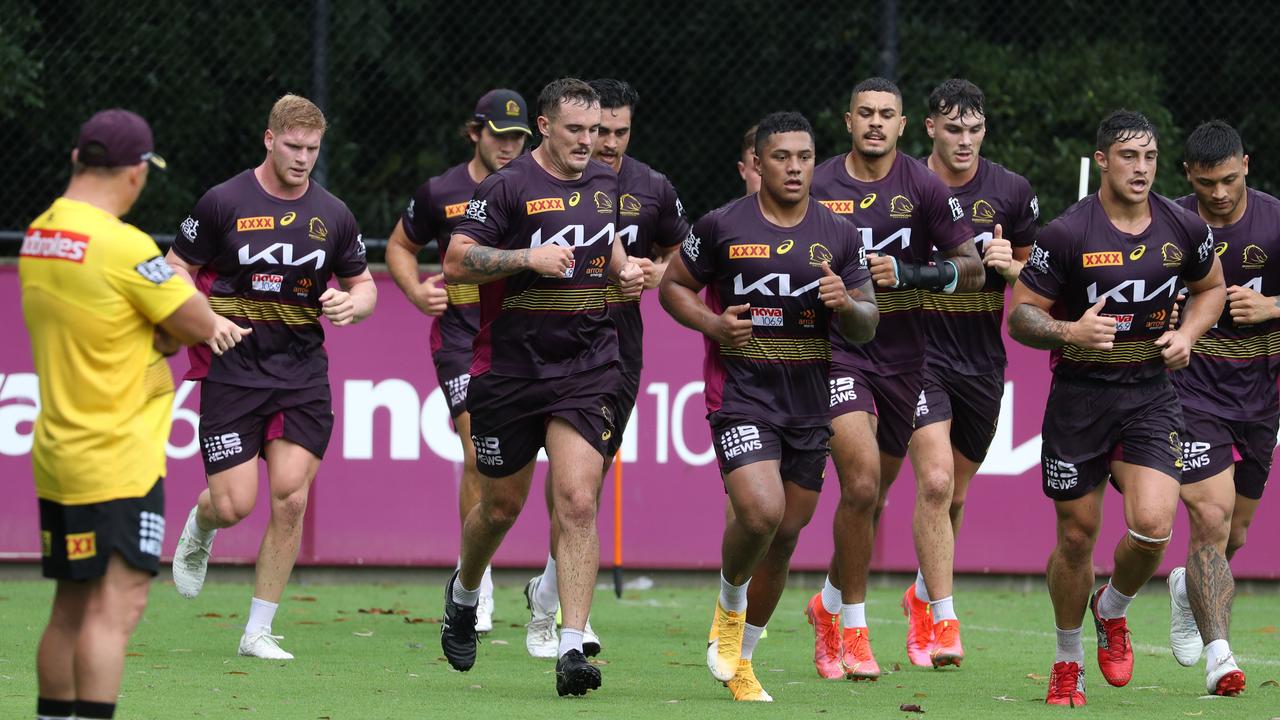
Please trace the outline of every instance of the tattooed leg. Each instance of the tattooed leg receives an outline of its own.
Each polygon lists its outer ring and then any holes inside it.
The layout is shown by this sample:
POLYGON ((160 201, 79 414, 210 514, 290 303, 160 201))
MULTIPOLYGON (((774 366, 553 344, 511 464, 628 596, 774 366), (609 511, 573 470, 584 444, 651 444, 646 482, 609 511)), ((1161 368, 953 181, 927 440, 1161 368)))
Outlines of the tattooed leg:
POLYGON ((1230 614, 1235 588, 1230 567, 1222 550, 1212 545, 1204 545, 1190 552, 1187 567, 1187 585, 1188 597, 1203 640, 1207 644, 1215 640, 1228 639, 1230 614))

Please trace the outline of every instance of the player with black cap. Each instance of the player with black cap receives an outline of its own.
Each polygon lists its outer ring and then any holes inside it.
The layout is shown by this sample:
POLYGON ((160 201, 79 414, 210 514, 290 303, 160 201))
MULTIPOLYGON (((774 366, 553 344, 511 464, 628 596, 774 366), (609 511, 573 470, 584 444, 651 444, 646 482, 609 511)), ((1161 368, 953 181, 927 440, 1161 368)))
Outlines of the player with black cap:
MULTIPOLYGON (((480 499, 480 477, 470 436, 470 416, 465 408, 473 341, 480 328, 479 291, 475 284, 448 283, 441 286, 443 272, 421 280, 417 258, 420 249, 435 240, 442 260, 447 251, 450 234, 460 222, 478 184, 519 155, 531 132, 527 122, 527 104, 518 92, 497 88, 481 97, 470 120, 461 129, 474 146, 474 157, 423 183, 415 192, 390 236, 386 252, 387 269, 404 295, 424 314, 435 318, 430 331, 430 346, 439 384, 447 401, 463 448, 464 466, 459 488, 459 512, 463 521, 480 499)), ((492 630, 493 588, 490 568, 485 569, 477 615, 477 632, 492 630)))
POLYGON ((144 189, 150 167, 165 168, 164 160, 154 152, 152 131, 143 118, 123 109, 99 111, 83 125, 72 158, 73 174, 66 192, 32 223, 23 240, 19 261, 23 314, 30 338, 42 405, 35 423, 32 461, 40 514, 43 575, 57 581, 52 612, 37 652, 38 718, 111 718, 114 713, 128 641, 145 608, 150 580, 157 572, 164 530, 165 443, 169 433, 174 385, 162 353, 173 354, 179 344, 203 343, 213 335, 215 317, 203 295, 171 271, 151 237, 121 220, 144 189))

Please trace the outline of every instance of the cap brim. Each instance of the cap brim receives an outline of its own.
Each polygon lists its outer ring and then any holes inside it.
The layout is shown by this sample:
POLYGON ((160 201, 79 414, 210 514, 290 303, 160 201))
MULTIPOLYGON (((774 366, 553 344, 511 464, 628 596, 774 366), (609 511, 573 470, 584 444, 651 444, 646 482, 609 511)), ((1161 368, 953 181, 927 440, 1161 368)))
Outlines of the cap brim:
POLYGON ((154 152, 149 152, 142 155, 142 160, 147 162, 157 169, 163 171, 167 171, 167 162, 165 159, 154 152))
POLYGON ((519 131, 531 136, 531 129, 526 125, 517 123, 513 123, 508 125, 500 125, 490 120, 486 122, 493 133, 502 133, 519 131))

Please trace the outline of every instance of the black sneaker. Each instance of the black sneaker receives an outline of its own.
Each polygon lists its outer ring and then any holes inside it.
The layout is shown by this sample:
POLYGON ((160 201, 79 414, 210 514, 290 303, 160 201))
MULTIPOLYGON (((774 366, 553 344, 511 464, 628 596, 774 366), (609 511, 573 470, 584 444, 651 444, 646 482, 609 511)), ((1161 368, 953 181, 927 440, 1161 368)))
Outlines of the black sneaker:
POLYGON ((444 617, 441 627, 441 646, 450 665, 456 670, 465 672, 471 669, 476 659, 477 638, 476 625, 476 606, 463 606, 453 602, 452 589, 459 575, 456 570, 444 590, 444 617))
POLYGON ((597 668, 589 663, 581 651, 571 650, 558 659, 556 666, 556 688, 559 696, 572 695, 583 696, 590 690, 598 689, 601 685, 601 673, 597 668))

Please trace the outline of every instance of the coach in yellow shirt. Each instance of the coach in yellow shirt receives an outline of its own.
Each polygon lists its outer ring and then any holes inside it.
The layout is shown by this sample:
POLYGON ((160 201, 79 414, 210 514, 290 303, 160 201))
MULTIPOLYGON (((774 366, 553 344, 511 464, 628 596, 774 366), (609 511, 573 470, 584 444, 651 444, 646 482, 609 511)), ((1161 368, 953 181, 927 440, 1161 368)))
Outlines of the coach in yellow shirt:
POLYGON ((151 237, 119 219, 137 200, 152 165, 164 169, 164 161, 154 153, 152 133, 144 119, 128 111, 115 109, 97 113, 83 125, 72 158, 73 174, 66 192, 32 223, 23 240, 19 262, 23 314, 30 338, 41 398, 32 457, 40 515, 44 575, 58 581, 52 614, 39 646, 37 718, 111 718, 114 713, 127 642, 145 607, 150 578, 156 574, 164 531, 162 482, 175 386, 162 354, 211 338, 215 319, 204 296, 172 273, 151 237))

